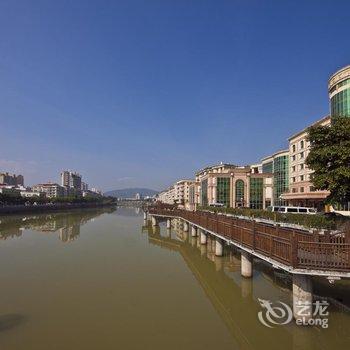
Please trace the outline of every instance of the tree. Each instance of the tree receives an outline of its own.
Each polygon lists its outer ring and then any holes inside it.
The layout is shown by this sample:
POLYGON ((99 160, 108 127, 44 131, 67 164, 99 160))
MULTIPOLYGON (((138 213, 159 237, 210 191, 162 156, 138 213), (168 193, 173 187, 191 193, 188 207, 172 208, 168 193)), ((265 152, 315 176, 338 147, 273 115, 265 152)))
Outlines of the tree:
POLYGON ((327 200, 328 203, 345 203, 350 201, 350 117, 333 117, 330 125, 326 126, 313 126, 308 129, 310 145, 310 152, 306 160, 306 165, 315 172, 310 176, 316 190, 327 190, 331 192, 327 200))

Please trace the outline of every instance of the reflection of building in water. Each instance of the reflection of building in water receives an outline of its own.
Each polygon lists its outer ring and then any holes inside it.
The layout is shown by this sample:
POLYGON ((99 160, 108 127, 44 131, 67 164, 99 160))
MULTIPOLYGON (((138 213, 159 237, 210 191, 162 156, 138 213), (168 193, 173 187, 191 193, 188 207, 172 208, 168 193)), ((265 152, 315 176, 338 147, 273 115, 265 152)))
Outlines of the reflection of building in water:
POLYGON ((271 274, 273 270, 262 263, 256 263, 256 274, 252 280, 240 276, 240 260, 236 250, 230 251, 228 256, 222 257, 215 257, 215 239, 208 237, 207 244, 198 244, 201 238, 187 235, 185 240, 179 240, 180 233, 176 235, 177 239, 166 237, 161 233, 160 225, 154 227, 150 224, 143 227, 147 231, 150 244, 179 253, 224 322, 237 343, 236 348, 242 350, 263 349, 278 350, 282 342, 286 350, 298 350, 302 349, 315 350, 321 348, 331 348, 335 339, 346 339, 346 327, 333 328, 333 337, 320 337, 320 333, 310 328, 306 330, 291 324, 285 327, 273 328, 273 342, 271 342, 271 329, 260 324, 258 320, 258 312, 262 310, 257 298, 262 298, 274 300, 281 300, 288 303, 291 290, 275 276, 271 279, 264 278, 266 274, 271 274))
POLYGON ((80 234, 80 226, 81 226, 104 213, 116 210, 110 207, 109 208, 87 209, 74 211, 69 213, 65 212, 52 214, 48 214, 28 216, 15 216, 17 217, 10 216, 1 218, 0 223, 0 239, 12 238, 17 237, 22 235, 22 230, 28 229, 45 233, 56 232, 58 231, 60 240, 64 242, 70 242, 76 239, 80 234))
POLYGON ((61 228, 59 232, 59 239, 63 242, 70 242, 76 239, 80 234, 80 225, 73 225, 73 226, 61 228))
POLYGON ((19 228, 15 227, 13 228, 5 229, 0 231, 0 239, 14 238, 19 237, 22 235, 22 230, 19 228))

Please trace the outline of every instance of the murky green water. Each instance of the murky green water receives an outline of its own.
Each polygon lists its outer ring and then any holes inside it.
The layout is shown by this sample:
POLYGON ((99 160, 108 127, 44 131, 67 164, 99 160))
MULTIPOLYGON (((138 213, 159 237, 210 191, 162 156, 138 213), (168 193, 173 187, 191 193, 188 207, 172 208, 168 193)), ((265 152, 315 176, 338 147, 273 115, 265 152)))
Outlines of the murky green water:
MULTIPOLYGON (((285 302, 291 306, 290 280, 283 273, 274 271, 260 262, 255 262, 254 278, 250 280, 241 278, 239 255, 225 250, 225 258, 214 257, 211 241, 205 247, 176 227, 169 232, 164 225, 155 230, 144 224, 142 215, 136 209, 122 209, 88 210, 79 212, 19 217, 0 217, 0 349, 207 349, 344 349, 350 347, 350 315, 336 306, 330 306, 329 328, 311 327, 297 327, 294 323, 269 329, 259 322, 257 314, 261 309, 258 298, 285 302)), ((334 295, 349 303, 349 283, 341 281, 332 287, 323 281, 315 281, 315 290, 322 295, 334 295)))

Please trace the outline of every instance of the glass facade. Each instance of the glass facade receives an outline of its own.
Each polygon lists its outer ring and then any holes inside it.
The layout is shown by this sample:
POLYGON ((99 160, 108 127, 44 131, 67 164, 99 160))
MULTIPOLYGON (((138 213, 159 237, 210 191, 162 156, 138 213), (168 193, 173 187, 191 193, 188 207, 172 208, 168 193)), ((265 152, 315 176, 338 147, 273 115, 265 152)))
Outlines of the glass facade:
POLYGON ((201 181, 201 205, 204 206, 208 206, 208 179, 204 179, 206 180, 201 181))
POLYGON ((216 193, 217 203, 220 203, 228 207, 230 206, 230 178, 222 178, 218 177, 217 180, 217 184, 216 193))
POLYGON ((255 209, 263 209, 263 178, 251 178, 250 181, 250 208, 255 209))
POLYGON ((285 201, 280 198, 281 194, 288 191, 289 187, 289 158, 288 154, 283 156, 278 156, 274 158, 273 164, 274 186, 274 205, 286 205, 285 201))
POLYGON ((262 172, 265 173, 273 173, 273 161, 269 161, 271 162, 264 163, 262 166, 262 172))
POLYGON ((191 185, 189 188, 189 202, 190 204, 194 204, 195 202, 195 186, 191 185))
MULTIPOLYGON (((350 79, 347 79, 348 83, 348 88, 345 89, 341 91, 334 95, 331 99, 331 116, 350 116, 350 79)), ((342 82, 338 84, 338 85, 342 83, 342 82)))
POLYGON ((236 207, 239 207, 244 206, 244 181, 242 180, 237 180, 235 186, 235 197, 236 207))

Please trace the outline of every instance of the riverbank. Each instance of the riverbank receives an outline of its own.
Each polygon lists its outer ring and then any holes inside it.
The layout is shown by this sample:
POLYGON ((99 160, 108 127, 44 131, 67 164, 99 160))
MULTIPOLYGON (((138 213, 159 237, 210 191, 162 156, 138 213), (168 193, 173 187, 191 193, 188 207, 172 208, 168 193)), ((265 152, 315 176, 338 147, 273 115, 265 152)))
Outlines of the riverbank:
POLYGON ((0 216, 5 215, 12 215, 26 213, 41 213, 61 211, 68 211, 78 209, 93 208, 97 208, 117 205, 113 202, 90 202, 88 203, 59 203, 49 204, 27 205, 18 205, 6 206, 0 207, 0 216))

